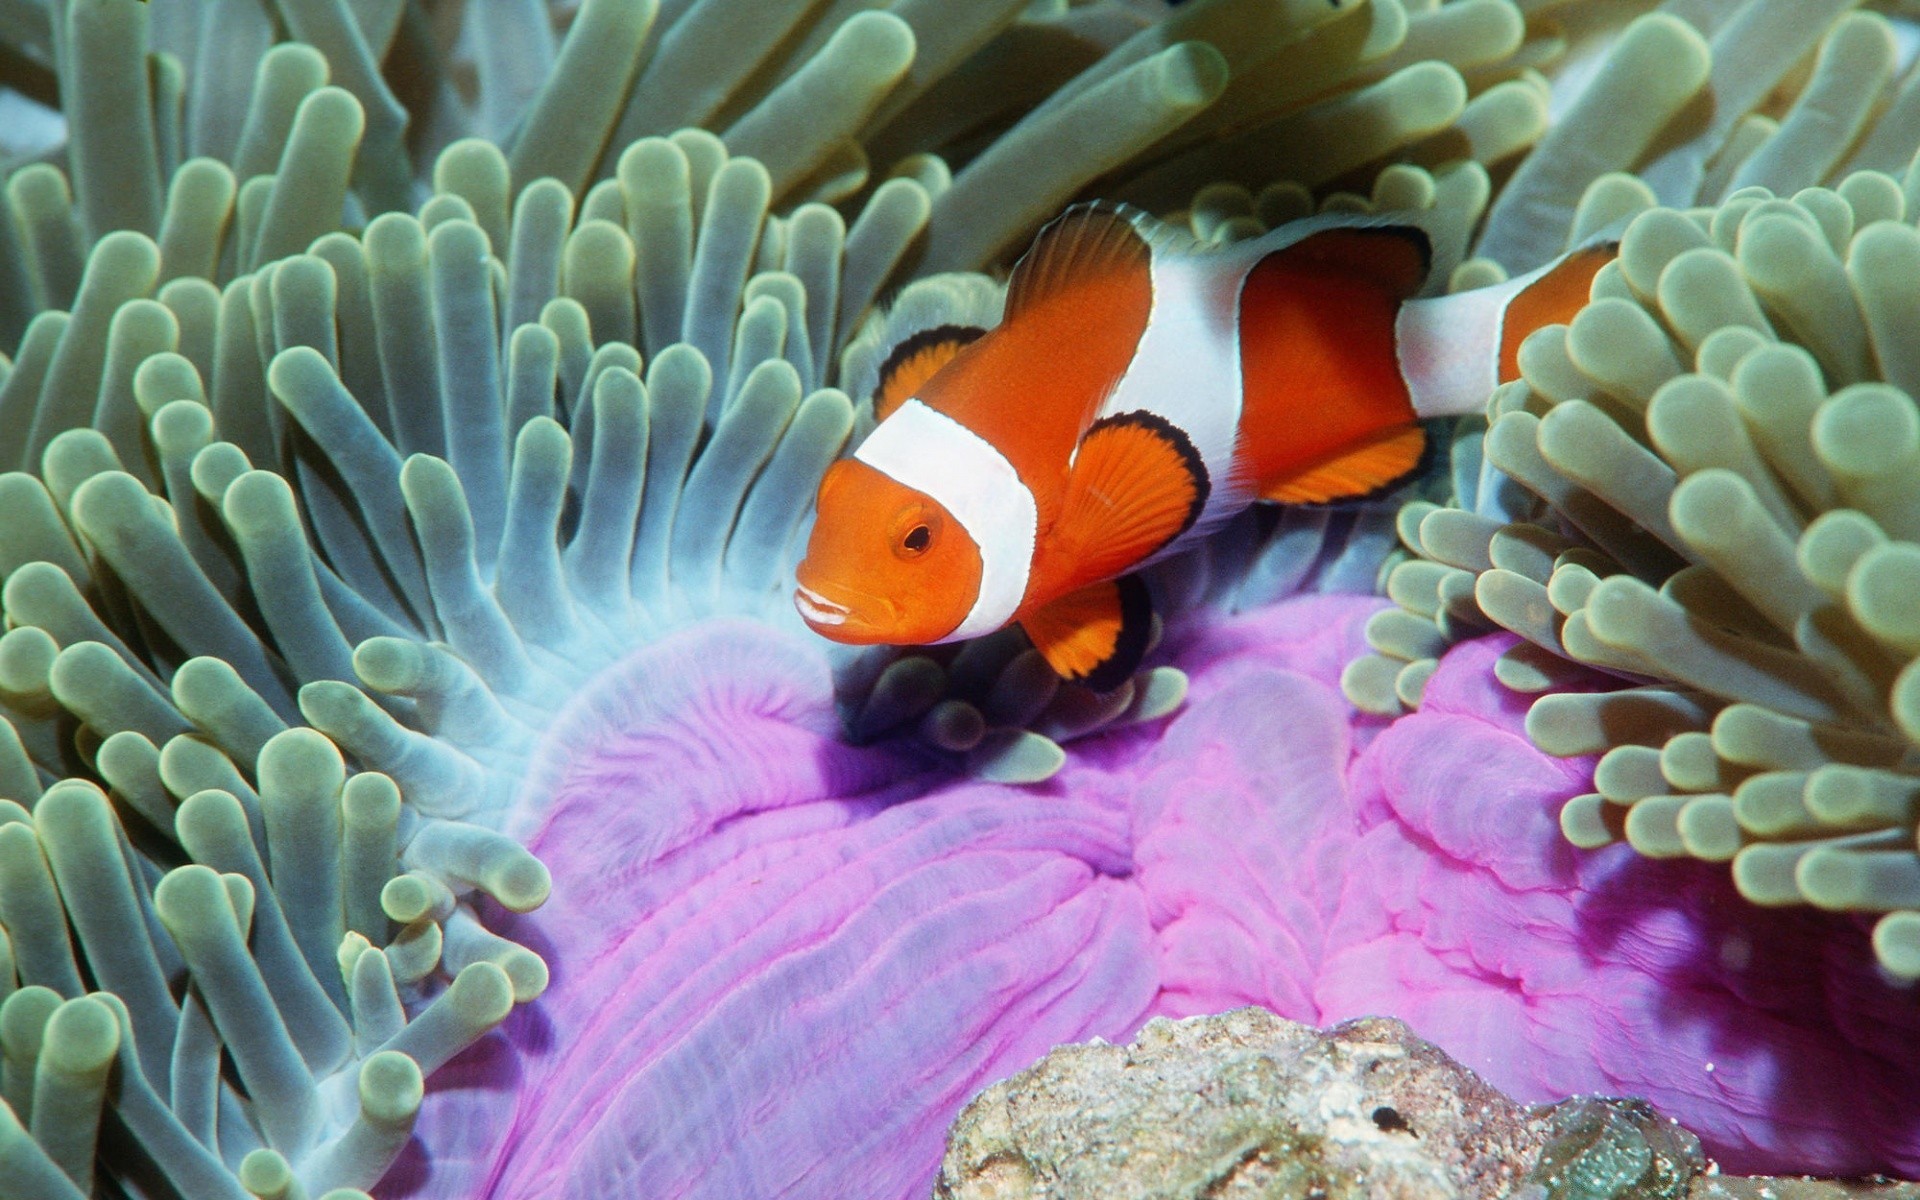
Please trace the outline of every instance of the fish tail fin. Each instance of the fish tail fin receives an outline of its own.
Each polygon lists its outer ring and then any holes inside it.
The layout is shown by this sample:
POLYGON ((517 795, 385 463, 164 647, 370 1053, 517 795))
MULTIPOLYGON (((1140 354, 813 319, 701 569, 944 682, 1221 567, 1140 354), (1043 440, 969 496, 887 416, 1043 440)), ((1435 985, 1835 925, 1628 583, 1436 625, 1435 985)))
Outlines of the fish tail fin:
POLYGON ((1396 341, 1401 370, 1418 416, 1427 418, 1481 412, 1494 388, 1519 376, 1517 357, 1520 344, 1539 328, 1569 322, 1589 300, 1594 275, 1617 255, 1618 241, 1599 241, 1581 247, 1535 271, 1495 285, 1406 303, 1396 321, 1396 341))

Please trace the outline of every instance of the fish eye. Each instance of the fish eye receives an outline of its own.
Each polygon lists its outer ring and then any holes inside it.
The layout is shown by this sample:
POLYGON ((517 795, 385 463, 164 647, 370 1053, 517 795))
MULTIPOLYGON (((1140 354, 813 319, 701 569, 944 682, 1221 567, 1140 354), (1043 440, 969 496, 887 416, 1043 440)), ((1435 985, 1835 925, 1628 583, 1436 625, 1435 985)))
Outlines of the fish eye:
POLYGON ((921 504, 912 504, 899 513, 891 523, 889 533, 890 543, 895 555, 903 559, 916 559, 927 552, 938 535, 940 523, 939 515, 921 504))

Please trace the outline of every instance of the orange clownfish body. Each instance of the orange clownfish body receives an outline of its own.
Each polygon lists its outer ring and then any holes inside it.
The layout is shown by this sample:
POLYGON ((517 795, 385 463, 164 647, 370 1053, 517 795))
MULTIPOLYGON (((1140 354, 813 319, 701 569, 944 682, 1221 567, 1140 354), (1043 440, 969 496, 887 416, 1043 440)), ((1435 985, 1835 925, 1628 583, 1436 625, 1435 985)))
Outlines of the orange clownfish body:
POLYGON ((1258 239, 1218 249, 1190 246, 1136 211, 1099 204, 1074 207, 1047 227, 1012 272, 1002 324, 988 332, 945 327, 912 337, 889 356, 875 400, 876 430, 825 476, 795 599, 807 624, 827 638, 848 643, 925 644, 978 636, 1018 621, 1061 676, 1106 689, 1130 676, 1144 652, 1151 618, 1144 587, 1129 572, 1206 534, 1254 501, 1322 502, 1371 492, 1413 471, 1426 448, 1421 418, 1477 411, 1497 383, 1514 377, 1517 344, 1536 327, 1572 318, 1613 247, 1595 246, 1505 285, 1419 300, 1431 270, 1431 241, 1419 218, 1325 216, 1293 223, 1258 239))

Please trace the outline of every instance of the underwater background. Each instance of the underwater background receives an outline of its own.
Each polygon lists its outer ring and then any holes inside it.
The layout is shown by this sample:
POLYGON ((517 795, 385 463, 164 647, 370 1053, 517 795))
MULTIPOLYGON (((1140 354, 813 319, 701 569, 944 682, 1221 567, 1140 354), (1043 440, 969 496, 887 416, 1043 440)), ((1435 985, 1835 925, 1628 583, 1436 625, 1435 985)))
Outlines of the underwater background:
POLYGON ((0 989, 0 1172, 21 1197, 923 1196, 959 1107, 1063 1041, 1127 1038, 1147 1020, 1257 1004, 1311 1024, 1390 1013, 1522 1101, 1588 1092, 1649 1097, 1733 1171, 1920 1173, 1920 230, 1920 78, 1904 5, 1813 0, 579 0, 0 0, 0 989), (998 320, 1006 264, 1060 207, 1090 195, 1134 202, 1206 242, 1239 241, 1316 211, 1434 210, 1455 290, 1506 279, 1616 225, 1623 245, 1578 318, 1527 339, 1519 370, 1416 484, 1362 505, 1254 511, 1149 579, 1165 631, 1141 675, 1104 695, 1058 682, 1016 630, 940 651, 840 650, 806 632, 788 597, 820 474, 871 427, 870 394, 888 349, 921 329, 998 320))

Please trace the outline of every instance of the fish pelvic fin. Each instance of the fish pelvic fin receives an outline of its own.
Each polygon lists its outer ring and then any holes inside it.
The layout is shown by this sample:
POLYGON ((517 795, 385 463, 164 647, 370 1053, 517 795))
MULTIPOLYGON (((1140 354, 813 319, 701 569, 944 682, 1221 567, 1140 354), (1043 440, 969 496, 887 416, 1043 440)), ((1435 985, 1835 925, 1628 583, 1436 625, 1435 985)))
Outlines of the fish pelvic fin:
POLYGON ((1020 622, 1039 652, 1058 675, 1096 691, 1108 691, 1131 678, 1144 657, 1152 636, 1153 611, 1146 587, 1136 575, 1088 585, 1055 600, 1022 617, 1020 622))

